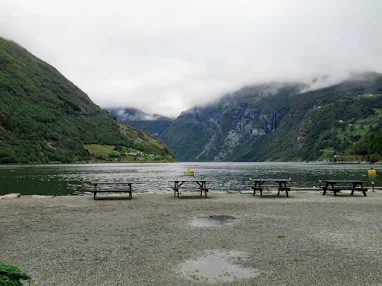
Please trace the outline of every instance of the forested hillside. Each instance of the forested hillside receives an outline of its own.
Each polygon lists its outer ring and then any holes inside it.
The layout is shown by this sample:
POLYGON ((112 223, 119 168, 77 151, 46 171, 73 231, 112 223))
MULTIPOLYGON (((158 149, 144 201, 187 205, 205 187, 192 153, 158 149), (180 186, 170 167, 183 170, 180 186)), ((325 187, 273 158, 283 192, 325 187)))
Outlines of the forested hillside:
POLYGON ((169 146, 180 161, 298 161, 305 160, 358 161, 362 160, 374 162, 382 159, 382 75, 374 73, 367 73, 352 78, 340 84, 304 93, 306 86, 302 84, 294 84, 274 83, 247 87, 225 96, 215 103, 207 106, 194 108, 184 112, 158 137, 169 146))
POLYGON ((173 161, 174 157, 166 147, 153 137, 143 132, 117 123, 110 114, 102 110, 89 99, 87 95, 63 76, 53 67, 37 58, 16 43, 0 38, 0 163, 59 162, 94 161, 110 161, 114 162, 135 161, 173 161), (139 157, 126 155, 135 153, 140 153, 139 157))

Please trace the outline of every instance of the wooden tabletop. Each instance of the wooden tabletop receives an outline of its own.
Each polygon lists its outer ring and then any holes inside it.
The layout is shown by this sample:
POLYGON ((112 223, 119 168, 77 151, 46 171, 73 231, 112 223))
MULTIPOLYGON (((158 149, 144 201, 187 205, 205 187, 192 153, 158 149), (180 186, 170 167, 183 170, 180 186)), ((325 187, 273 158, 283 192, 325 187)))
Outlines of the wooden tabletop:
POLYGON ((96 184, 134 184, 131 182, 92 182, 90 183, 95 185, 96 184))
POLYGON ((179 180, 170 180, 170 182, 211 182, 208 180, 201 180, 203 179, 197 180, 185 180, 181 179, 179 180))
POLYGON ((250 179, 250 181, 263 182, 288 182, 292 180, 287 179, 250 179))
POLYGON ((363 183, 366 181, 358 180, 325 180, 325 182, 330 183, 363 183))

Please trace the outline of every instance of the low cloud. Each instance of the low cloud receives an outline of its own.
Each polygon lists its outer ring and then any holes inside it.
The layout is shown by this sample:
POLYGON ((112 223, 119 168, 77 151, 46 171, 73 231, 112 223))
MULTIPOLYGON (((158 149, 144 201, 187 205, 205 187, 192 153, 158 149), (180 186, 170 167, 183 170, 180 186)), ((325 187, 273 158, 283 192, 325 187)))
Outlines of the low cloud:
POLYGON ((228 92, 246 85, 270 81, 301 81, 312 84, 313 89, 345 79, 352 73, 368 71, 382 72, 382 40, 380 36, 382 0, 311 0, 230 1, 218 0, 205 1, 197 0, 124 1, 120 0, 99 1, 91 0, 2 0, 0 4, 0 35, 18 42, 38 57, 51 64, 89 95, 94 102, 102 107, 135 107, 151 113, 175 116, 187 108, 209 102, 228 92))

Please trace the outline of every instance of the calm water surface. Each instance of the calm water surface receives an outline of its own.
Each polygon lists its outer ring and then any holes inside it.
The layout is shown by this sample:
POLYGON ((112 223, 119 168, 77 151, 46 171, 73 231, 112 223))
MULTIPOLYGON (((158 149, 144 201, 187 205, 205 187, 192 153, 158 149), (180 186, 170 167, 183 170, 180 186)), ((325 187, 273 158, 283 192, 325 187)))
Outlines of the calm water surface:
POLYGON ((211 191, 223 191, 227 190, 234 191, 249 190, 250 178, 292 178, 292 186, 305 187, 319 186, 319 180, 332 179, 358 179, 366 181, 368 186, 372 180, 376 186, 382 186, 382 166, 366 165, 335 165, 304 163, 191 163, 145 164, 83 164, 31 165, 0 165, 0 195, 10 193, 50 195, 79 195, 90 189, 85 184, 94 181, 106 181, 110 182, 129 181, 139 183, 133 188, 143 192, 170 192, 171 183, 168 181, 181 178, 188 167, 195 171, 195 177, 210 180, 211 191), (367 170, 371 167, 377 170, 377 177, 370 179, 367 175, 367 170))

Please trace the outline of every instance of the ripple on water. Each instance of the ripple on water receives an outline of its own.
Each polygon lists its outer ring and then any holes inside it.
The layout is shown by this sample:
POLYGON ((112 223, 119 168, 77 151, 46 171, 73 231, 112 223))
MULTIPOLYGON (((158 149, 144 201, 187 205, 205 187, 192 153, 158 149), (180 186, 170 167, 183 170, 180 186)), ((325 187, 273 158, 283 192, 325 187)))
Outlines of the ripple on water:
POLYGON ((210 216, 202 217, 198 217, 194 218, 191 222, 191 225, 197 227, 219 227, 225 224, 232 223, 236 218, 232 216, 226 215, 212 215, 210 216))
POLYGON ((261 273, 260 269, 252 268, 246 268, 241 265, 248 257, 247 253, 243 252, 229 251, 225 252, 219 251, 210 251, 195 259, 189 259, 180 265, 180 273, 187 279, 196 282, 215 284, 224 282, 233 283, 245 279, 252 279, 258 277, 261 273))

